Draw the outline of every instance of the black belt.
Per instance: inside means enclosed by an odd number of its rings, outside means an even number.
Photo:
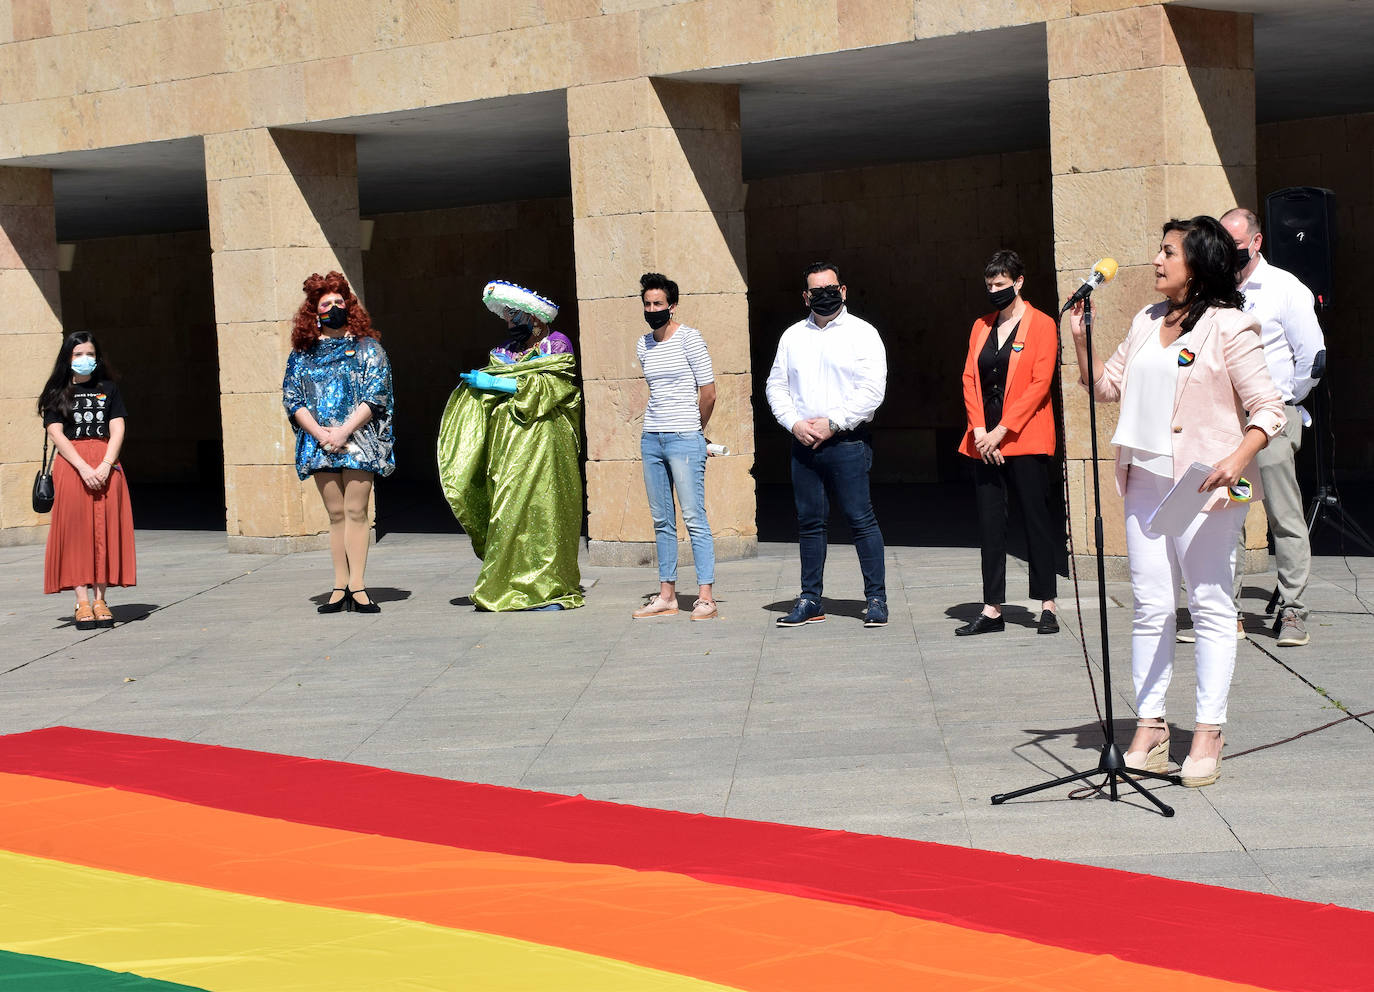
[[[835,432],[826,442],[867,441],[871,440],[871,432],[868,425],[865,424],[853,429]]]

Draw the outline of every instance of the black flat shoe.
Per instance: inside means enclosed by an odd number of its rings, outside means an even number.
[[[370,599],[365,603],[361,603],[356,598],[360,593],[366,595],[367,589],[359,589],[361,590],[350,591],[346,593],[352,611],[356,613],[369,614],[377,614],[381,612],[380,606]]]
[[[1055,612],[1050,610],[1043,610],[1040,617],[1037,629],[1037,634],[1051,634],[1058,633],[1060,629]]]
[[[344,588],[335,587],[330,593],[337,591],[344,594],[338,601],[329,601],[316,607],[319,614],[333,614],[341,612],[346,609],[350,598],[348,590]]]
[[[955,636],[968,636],[994,632],[1003,632],[1005,628],[1005,618],[1000,616],[995,618],[980,614],[975,620],[955,630]]]

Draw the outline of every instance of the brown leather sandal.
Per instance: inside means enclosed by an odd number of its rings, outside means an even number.
[[[95,615],[90,604],[86,602],[78,601],[74,612],[74,623],[77,630],[90,630],[95,629],[96,625]]]
[[[115,620],[112,613],[103,599],[96,599],[92,605],[92,609],[94,616],[96,626],[103,628],[110,628],[114,626]]]

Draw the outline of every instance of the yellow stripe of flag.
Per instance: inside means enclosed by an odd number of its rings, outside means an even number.
[[[0,851],[0,947],[15,952],[63,959],[221,992],[351,992],[438,992],[444,990],[607,992],[658,990],[665,992],[703,992],[727,987],[601,957],[512,939],[369,914],[296,904],[125,875]]]

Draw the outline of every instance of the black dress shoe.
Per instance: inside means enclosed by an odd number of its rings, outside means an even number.
[[[1051,634],[1058,633],[1060,629],[1055,612],[1050,610],[1043,610],[1040,616],[1037,631],[1038,634]]]
[[[366,614],[376,614],[381,612],[380,606],[373,601],[365,588],[358,590],[354,590],[347,593],[350,608],[352,612]],[[364,603],[357,600],[359,593],[368,596],[368,601]]]
[[[1001,616],[993,618],[981,613],[975,620],[955,630],[955,636],[966,636],[982,634],[992,632],[1003,632],[1005,628],[1005,619]]]
[[[331,592],[331,597],[333,592],[340,592],[344,594],[337,600],[327,601],[317,607],[317,612],[321,614],[333,614],[341,612],[347,608],[349,601],[348,589],[335,587]]]

